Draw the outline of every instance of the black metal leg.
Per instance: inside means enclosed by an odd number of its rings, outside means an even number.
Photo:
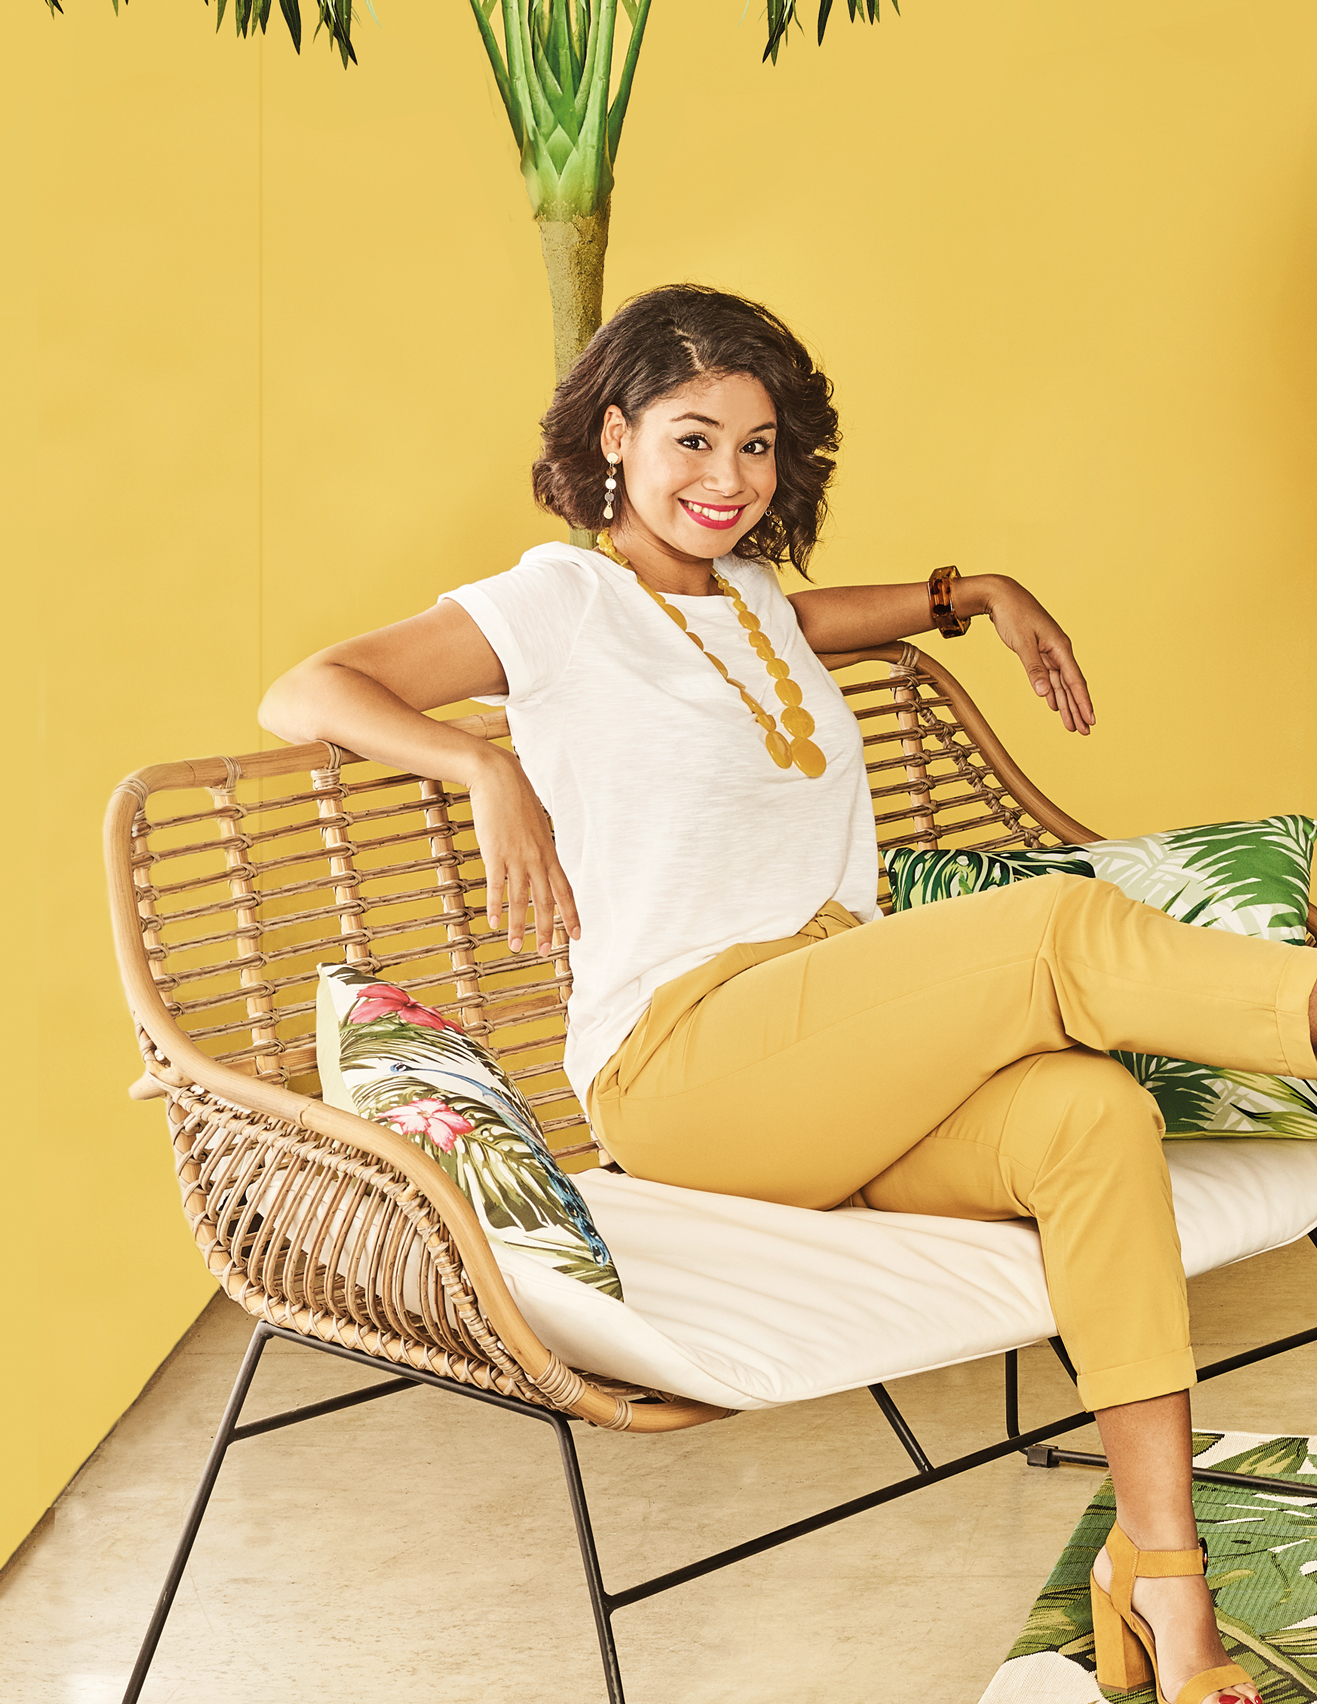
[[[913,1432],[882,1384],[878,1383],[867,1387],[882,1411],[903,1447],[919,1472],[928,1473],[934,1471],[932,1462],[923,1450]]]
[[[591,1599],[610,1704],[625,1704],[620,1670],[610,1618],[616,1604],[604,1587],[576,1451],[569,1424],[565,1416],[555,1414],[551,1417],[559,1444],[583,1564]]]
[[[206,1509],[262,1353],[273,1331],[263,1322],[259,1322],[254,1331],[187,1517],[185,1526],[123,1697],[123,1704],[135,1704],[143,1686]]]
[[[1048,1340],[1050,1345],[1070,1380],[1077,1385],[1078,1376],[1075,1368],[1060,1336],[1053,1336]]]
[[[1005,1429],[1009,1438],[1019,1436],[1019,1405],[1018,1350],[1006,1351],[1004,1357],[1005,1392]]]

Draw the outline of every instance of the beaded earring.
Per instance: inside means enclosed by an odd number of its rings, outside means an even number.
[[[606,458],[608,465],[608,473],[605,480],[604,517],[606,521],[612,521],[614,514],[614,494],[617,488],[617,480],[615,476],[615,471],[620,459],[616,453],[609,453]]]

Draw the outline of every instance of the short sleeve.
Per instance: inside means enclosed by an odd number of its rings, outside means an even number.
[[[515,568],[487,579],[465,585],[440,595],[459,604],[477,624],[502,664],[509,686],[508,695],[481,697],[479,701],[498,704],[534,699],[548,692],[565,671],[597,584],[588,567],[548,545],[529,551]]]

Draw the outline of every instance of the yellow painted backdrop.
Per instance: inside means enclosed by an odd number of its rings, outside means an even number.
[[[260,686],[315,646],[416,610],[446,586],[499,570],[555,528],[532,509],[525,472],[552,377],[546,289],[514,153],[465,3],[381,0],[357,30],[361,68],[344,73],[323,48],[235,42],[196,0],[65,0],[66,17],[14,0],[6,20],[6,451],[12,727],[24,746],[9,838],[10,924],[28,932],[6,975],[20,1096],[6,1139],[6,1293],[23,1362],[1,1411],[5,1496],[0,1556],[17,1543],[138,1391],[211,1292],[178,1213],[160,1108],[124,1099],[137,1062],[111,962],[99,870],[98,817],[113,781],[142,762],[254,746]],[[775,71],[759,65],[760,20],[738,0],[657,0],[620,159],[607,299],[682,276],[741,290],[774,304],[821,353],[835,379],[848,438],[820,580],[921,577],[940,562],[1013,574],[1036,590],[1070,629],[1099,705],[1097,735],[1068,741],[1033,698],[985,623],[946,653],[1031,774],[1074,814],[1109,833],[1317,806],[1313,672],[1317,294],[1317,17],[1308,0],[1112,0],[1100,9],[1039,0],[914,0],[874,31],[836,22],[823,52],[798,37]]]

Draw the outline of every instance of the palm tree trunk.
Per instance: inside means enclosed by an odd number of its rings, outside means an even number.
[[[555,360],[555,382],[561,381],[600,326],[602,317],[602,294],[611,198],[607,198],[595,212],[563,218],[538,218],[538,222],[552,305]],[[590,550],[595,538],[589,529],[571,528],[571,543]]]
[[[538,221],[552,304],[556,382],[562,379],[601,324],[603,281],[611,197],[592,213],[561,218],[540,217]]]

